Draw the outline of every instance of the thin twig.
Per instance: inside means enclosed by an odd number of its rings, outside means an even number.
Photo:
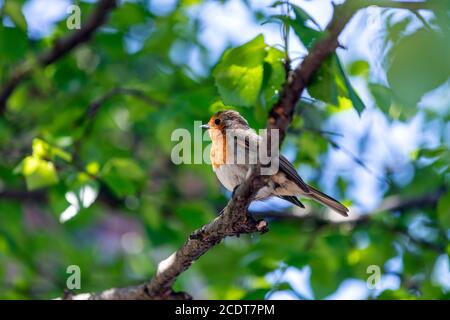
[[[430,31],[433,31],[433,29],[430,25],[420,13],[418,10],[411,10],[411,11],[421,22],[424,26],[424,27]]]
[[[362,159],[357,156],[352,152],[348,149],[337,143],[337,142],[330,138],[325,135],[340,135],[333,132],[330,132],[318,130],[304,129],[304,128],[301,130],[307,130],[319,135],[329,143],[334,148],[341,151],[345,154],[354,162],[380,181],[384,183],[390,183],[389,179],[378,175],[370,168],[366,165]]]
[[[74,145],[74,151],[75,159],[78,154],[81,148],[81,144],[91,132],[94,124],[94,120],[100,109],[106,102],[115,96],[120,95],[128,95],[133,96],[141,100],[150,106],[161,106],[163,102],[151,97],[143,91],[135,88],[130,88],[116,87],[111,90],[100,97],[91,102],[84,113],[75,121],[75,127],[85,126],[82,132],[79,137],[75,140]]]
[[[0,91],[0,116],[5,113],[8,99],[17,87],[25,80],[29,78],[37,66],[44,67],[55,62],[79,45],[89,40],[98,28],[106,22],[109,12],[116,7],[116,0],[100,0],[91,14],[87,19],[80,29],[62,38],[58,39],[50,49],[42,53],[36,57],[36,63],[31,63],[30,61],[26,61],[12,70],[14,70]]]

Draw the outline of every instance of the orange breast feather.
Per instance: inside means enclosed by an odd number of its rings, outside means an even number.
[[[212,144],[210,153],[211,163],[213,167],[213,169],[217,169],[222,165],[226,163],[227,156],[226,143],[225,135],[215,132],[211,134],[211,136]]]

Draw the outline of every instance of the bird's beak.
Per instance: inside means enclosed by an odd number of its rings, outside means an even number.
[[[209,129],[210,129],[210,126],[207,124],[203,124],[205,125],[200,125],[200,128]]]

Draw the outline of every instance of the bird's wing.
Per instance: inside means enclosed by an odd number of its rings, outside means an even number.
[[[301,208],[305,208],[305,206],[303,204],[297,197],[293,196],[276,196],[286,201],[290,202],[295,205]]]
[[[309,187],[298,174],[296,170],[290,162],[282,155],[280,155],[279,158],[279,165],[280,171],[284,173],[285,174],[287,179],[292,181],[296,183],[305,193],[309,193],[310,191]]]
[[[310,193],[309,187],[303,180],[299,175],[296,170],[290,162],[284,156],[280,154],[279,157],[279,171],[284,173],[287,179],[293,181],[300,189],[306,193]],[[248,151],[250,147],[250,142],[246,139],[239,139],[237,144],[244,148]],[[255,133],[249,135],[250,139],[256,139],[252,141],[261,142],[260,137]]]
[[[261,141],[261,137],[255,132],[251,128],[246,130],[238,130],[234,131],[234,140],[227,139],[234,149],[235,147],[235,153],[242,155],[246,157],[251,154],[252,155],[256,155],[258,151],[258,146]],[[256,157],[251,159],[256,160]]]

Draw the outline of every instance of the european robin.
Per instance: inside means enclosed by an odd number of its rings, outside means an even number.
[[[212,167],[218,178],[223,186],[230,191],[234,191],[237,186],[244,182],[249,172],[251,162],[248,160],[255,157],[263,140],[254,130],[249,127],[248,123],[238,112],[230,110],[220,111],[213,115],[207,124],[200,127],[207,129],[212,141],[210,155]],[[278,168],[275,174],[271,175],[267,185],[258,191],[255,197],[256,200],[263,200],[269,197],[274,196],[281,198],[302,208],[306,208],[297,197],[303,197],[312,199],[326,206],[344,216],[348,216],[348,209],[338,201],[304,182],[290,162],[283,155],[278,155]],[[246,159],[246,161],[236,161],[237,157],[245,155],[242,159]]]

